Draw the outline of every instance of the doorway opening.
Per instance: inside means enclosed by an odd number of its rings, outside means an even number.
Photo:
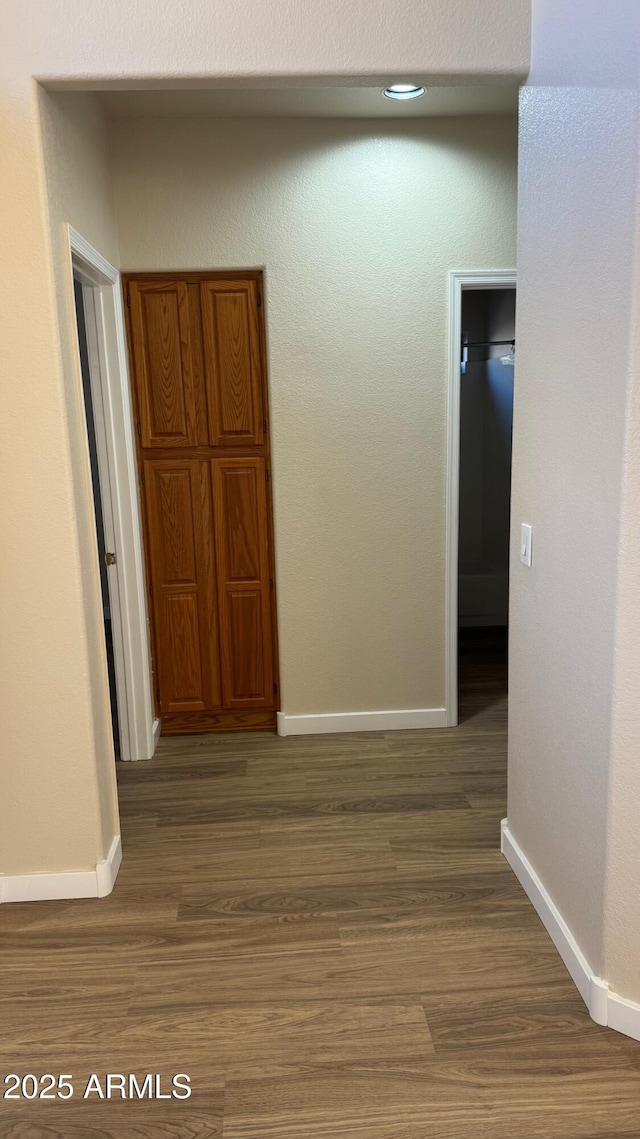
[[[474,716],[503,716],[506,711],[511,467],[515,352],[515,273],[455,274],[451,274],[449,432],[447,662],[447,713],[450,726]]]
[[[126,344],[120,275],[72,226],[67,226],[69,261],[69,314],[77,351],[78,384],[83,394],[96,532],[96,555],[99,560],[102,611],[105,624],[105,645],[115,753],[122,760],[150,759],[159,738],[160,723],[154,716],[151,680],[151,665],[133,423],[126,359]]]
[[[462,304],[458,558],[458,664],[459,716],[463,719],[477,711],[478,698],[487,711],[506,691],[507,654],[511,456],[515,349],[515,289],[477,290],[463,290]],[[469,705],[469,691],[474,693],[474,706]]]
[[[80,364],[90,463],[92,492],[95,516],[97,545],[99,558],[100,582],[107,660],[114,751],[116,758],[121,758],[120,732],[111,606],[109,593],[108,568],[115,556],[113,552],[107,549],[99,470],[98,448],[91,382],[86,316],[82,282],[74,275],[74,293]]]

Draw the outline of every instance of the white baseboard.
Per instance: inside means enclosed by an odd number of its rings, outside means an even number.
[[[121,838],[119,834],[114,837],[106,859],[96,864],[97,897],[103,897],[108,895],[112,892],[122,860],[122,851]]]
[[[607,1023],[609,1027],[636,1040],[640,1040],[640,1005],[627,999],[622,998],[609,990],[607,1006],[608,1010],[608,1019]]]
[[[555,945],[593,1020],[600,1025],[606,1026],[640,1041],[640,1005],[621,997],[610,989],[609,983],[601,978],[593,971],[568,925],[531,864],[509,830],[508,819],[503,819],[501,825],[501,849]]]
[[[277,712],[277,732],[281,736],[352,732],[369,732],[412,729],[441,728],[447,726],[447,713],[445,708],[430,708],[386,711],[336,713],[301,715],[287,715],[282,712]]]
[[[74,871],[0,876],[0,903],[14,902],[104,897],[112,891],[122,859],[121,839],[119,834],[113,840],[107,858],[98,863],[93,871]]]
[[[568,926],[531,864],[509,831],[508,820],[504,819],[501,824],[501,849],[542,921],[559,953],[586,1005],[590,1010],[591,979],[595,975]]]
[[[153,720],[152,729],[152,733],[153,747],[154,753],[157,746],[160,738],[161,732],[161,721],[159,717]]]

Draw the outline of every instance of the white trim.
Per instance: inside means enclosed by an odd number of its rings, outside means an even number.
[[[94,870],[51,873],[39,873],[0,877],[0,903],[49,900],[57,900],[104,897],[112,891],[122,859],[121,835],[115,835],[106,859],[98,862]]]
[[[159,741],[161,732],[161,720],[157,718],[153,720],[152,730],[153,746],[154,752]]]
[[[128,378],[126,342],[119,272],[104,259],[84,238],[68,224],[70,311],[74,337],[78,340],[72,279],[77,278],[83,285],[93,404],[106,541],[116,555],[116,564],[108,571],[122,759],[137,760],[152,758],[159,734],[154,717],[147,605],[132,407]]]
[[[531,864],[511,834],[508,824],[508,820],[504,819],[501,824],[501,850],[536,910],[559,953],[586,1005],[590,1006],[591,979],[595,975],[568,926]]]
[[[516,270],[498,271],[450,271],[449,276],[449,324],[447,437],[446,516],[445,652],[445,698],[447,726],[457,726],[458,716],[457,640],[458,626],[458,533],[459,511],[459,434],[460,412],[460,345],[462,329],[462,293],[464,289],[495,289],[516,287]]]
[[[353,732],[366,732],[446,727],[446,710],[442,708],[421,709],[298,715],[287,715],[282,712],[277,712],[277,731],[280,736]]]
[[[93,283],[98,285],[109,284],[119,284],[120,276],[119,271],[113,266],[76,230],[68,223],[66,229],[74,261],[78,261],[87,271],[87,275],[91,278]]]
[[[608,1019],[607,1023],[609,1027],[636,1040],[640,1040],[640,1004],[631,1001],[609,991],[607,1003]]]
[[[121,835],[115,835],[107,857],[96,865],[97,897],[105,897],[112,892],[122,860],[122,854]]]
[[[610,989],[609,983],[594,973],[571,930],[533,867],[510,831],[507,818],[501,821],[501,849],[546,929],[561,957],[593,1020],[600,1025],[606,1026],[640,1041],[640,1005],[621,997]]]

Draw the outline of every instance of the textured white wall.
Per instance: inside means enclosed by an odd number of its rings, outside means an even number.
[[[522,91],[520,121],[517,351],[512,518],[509,825],[569,924],[592,968],[620,989],[621,975],[604,973],[607,935],[607,864],[611,848],[614,685],[620,736],[633,738],[637,716],[637,638],[634,688],[629,676],[614,678],[617,631],[626,614],[618,609],[619,578],[627,566],[620,526],[625,479],[629,496],[633,482],[624,451],[632,361],[630,335],[635,270],[637,147],[639,124],[635,76],[628,64],[631,5],[621,2],[604,8],[597,3],[535,1],[532,77],[539,84]],[[621,916],[615,936],[620,953],[634,959],[635,981],[627,967],[625,993],[640,998],[638,944]],[[633,846],[628,810],[615,824],[619,860],[629,868]],[[519,526],[523,520],[534,525],[534,566],[529,571],[519,563]],[[618,88],[598,86],[613,75],[612,60],[621,60]],[[627,603],[631,603],[632,577],[626,574]],[[626,776],[637,760],[626,754]],[[623,769],[617,794],[624,793]]]
[[[638,40],[640,24],[637,0],[608,0],[607,4],[596,0],[532,0],[531,62],[528,83],[535,86],[628,89],[636,89],[638,81]]]
[[[389,124],[331,120],[137,120],[112,123],[114,193],[123,269],[266,267],[282,694],[286,714],[440,707],[444,704],[444,552],[447,367],[447,271],[455,267],[506,268],[515,262],[515,120],[478,118]]]
[[[91,703],[81,702],[66,683],[63,693],[75,719],[85,723],[90,742],[88,752],[92,759],[91,792],[96,795],[101,824],[102,839],[96,861],[106,855],[119,828],[111,716],[92,493],[88,456],[84,402],[78,370],[75,313],[69,292],[68,242],[65,223],[69,223],[112,264],[117,265],[119,258],[112,201],[105,118],[96,96],[91,93],[48,93],[39,87],[38,92],[54,278],[63,372],[63,386],[70,454],[70,469],[78,527],[78,561],[86,612],[82,664],[90,685]],[[65,805],[73,806],[75,781],[65,773],[64,786]],[[28,832],[23,828],[21,841],[26,856],[29,846]],[[70,831],[79,858],[80,854],[74,827]],[[55,786],[58,797],[62,795],[62,784]],[[55,673],[56,685],[62,681]]]
[[[312,84],[349,81],[355,83],[403,75],[463,82],[471,77],[490,82],[500,78],[524,78],[529,64],[530,0],[421,0],[371,0],[365,5],[326,0],[321,5],[291,0],[191,0],[186,4],[168,4],[158,0],[108,0],[59,0],[51,10],[39,0],[6,0],[7,14],[16,31],[15,37],[28,45],[28,66],[39,79],[78,86],[134,80],[144,87],[177,84],[207,85],[210,80],[245,86],[248,78],[261,82],[298,77]]]
[[[617,632],[615,657],[612,735],[612,761],[609,796],[608,845],[605,887],[605,913],[604,974],[623,996],[640,1002],[640,825],[640,699],[640,323],[636,315],[640,312],[640,173],[636,182],[636,216],[634,249],[635,275],[630,301],[631,317],[631,340],[627,380],[628,399],[620,521],[620,556],[617,596]],[[640,125],[640,106],[636,116]]]
[[[50,225],[52,279],[47,307],[34,297],[23,314],[12,311],[13,330],[20,329],[20,361],[15,384],[2,382],[8,401],[3,421],[13,424],[12,449],[2,448],[6,465],[4,511],[8,511],[7,490],[11,485],[10,504],[16,511],[11,541],[5,544],[4,577],[8,603],[2,620],[3,680],[3,753],[12,758],[6,802],[12,807],[2,828],[2,872],[15,873],[91,868],[104,857],[118,828],[114,767],[93,512],[81,386],[75,364],[76,351],[64,222],[70,222],[109,259],[117,261],[117,242],[110,202],[105,123],[95,95],[49,95],[35,88],[40,114],[44,169],[47,182],[46,220]],[[37,327],[45,318],[58,324],[60,367],[47,366],[38,353]],[[20,279],[36,271],[47,252],[48,234],[41,228],[41,249],[18,269]],[[39,184],[30,180],[23,189],[27,201]]]

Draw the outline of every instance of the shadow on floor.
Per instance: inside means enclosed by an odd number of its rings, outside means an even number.
[[[502,727],[506,716],[507,686],[507,627],[459,628],[458,641],[459,724],[466,723],[479,717],[485,720],[493,713],[500,716]]]

